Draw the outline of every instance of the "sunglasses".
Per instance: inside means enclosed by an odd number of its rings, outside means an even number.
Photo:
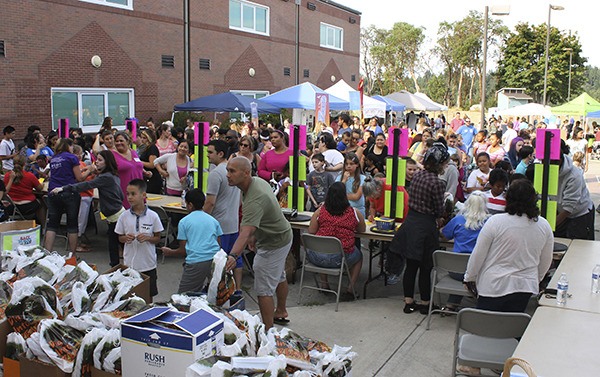
[[[240,147],[249,147],[249,144],[241,143],[240,142]]]

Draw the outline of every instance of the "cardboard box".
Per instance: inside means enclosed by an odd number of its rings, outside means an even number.
[[[97,369],[94,367],[92,367],[91,373],[91,377],[115,377],[118,375],[109,372]]]
[[[3,376],[6,377],[20,377],[20,363],[19,361],[3,357]]]
[[[148,276],[140,272],[143,282],[139,284],[132,289],[130,291],[125,297],[127,298],[131,297],[135,294],[136,296],[144,299],[147,304],[152,303],[152,298],[150,295],[150,281]],[[127,266],[120,264],[110,269],[102,274],[107,274],[119,270],[123,271],[128,268]]]
[[[44,363],[36,359],[30,360],[24,357],[20,357],[19,361],[20,363],[20,368],[21,376],[24,377],[42,376],[45,377],[70,377],[72,373],[66,373],[56,366],[56,365]]]
[[[19,246],[36,246],[40,245],[41,237],[41,227],[36,225],[34,220],[24,220],[22,221],[12,221],[0,223],[0,247],[4,250],[14,250]]]
[[[12,328],[6,319],[4,319],[0,324],[0,356],[4,357],[6,353],[6,349],[7,335],[12,332],[13,332]]]
[[[153,376],[157,377],[176,376],[184,376],[188,366],[198,360],[210,357],[216,354],[218,348],[224,345],[223,320],[202,309],[192,313],[186,313],[165,307],[154,307],[121,322],[121,348],[122,372],[125,377],[142,377]]]

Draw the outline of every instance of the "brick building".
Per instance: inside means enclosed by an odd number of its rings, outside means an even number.
[[[70,117],[71,127],[82,126],[85,132],[95,132],[105,116],[112,116],[116,124],[124,124],[124,117],[135,116],[142,121],[150,117],[160,120],[169,118],[173,105],[186,101],[186,91],[190,98],[230,91],[261,97],[300,82],[309,81],[321,87],[328,87],[341,78],[355,86],[359,78],[359,53],[360,13],[328,0],[163,0],[157,1],[125,0],[0,0],[3,18],[0,29],[0,128],[11,124],[17,128],[17,138],[22,138],[28,125],[38,124],[45,133],[55,126],[59,118]],[[189,90],[184,67],[185,9],[189,9]],[[299,20],[298,42],[296,38],[296,15]],[[296,48],[299,53],[296,65]]]

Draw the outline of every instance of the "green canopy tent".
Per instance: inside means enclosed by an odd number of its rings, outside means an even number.
[[[574,115],[585,116],[589,112],[600,110],[600,103],[588,94],[584,92],[584,93],[572,100],[559,106],[553,107],[551,109],[552,114],[559,114]]]

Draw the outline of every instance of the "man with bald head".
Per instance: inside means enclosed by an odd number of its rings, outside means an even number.
[[[273,326],[274,321],[280,324],[288,323],[286,304],[288,292],[288,286],[285,273],[285,262],[292,243],[292,233],[290,224],[285,218],[269,184],[259,177],[252,177],[250,161],[244,157],[237,157],[230,160],[227,165],[227,177],[229,185],[238,187],[242,192],[242,218],[238,237],[228,257],[227,266],[228,271],[235,267],[237,258],[247,246],[256,251],[253,267],[255,277],[254,288],[257,294],[261,316],[267,330]],[[274,298],[277,294],[277,307],[275,307]]]

